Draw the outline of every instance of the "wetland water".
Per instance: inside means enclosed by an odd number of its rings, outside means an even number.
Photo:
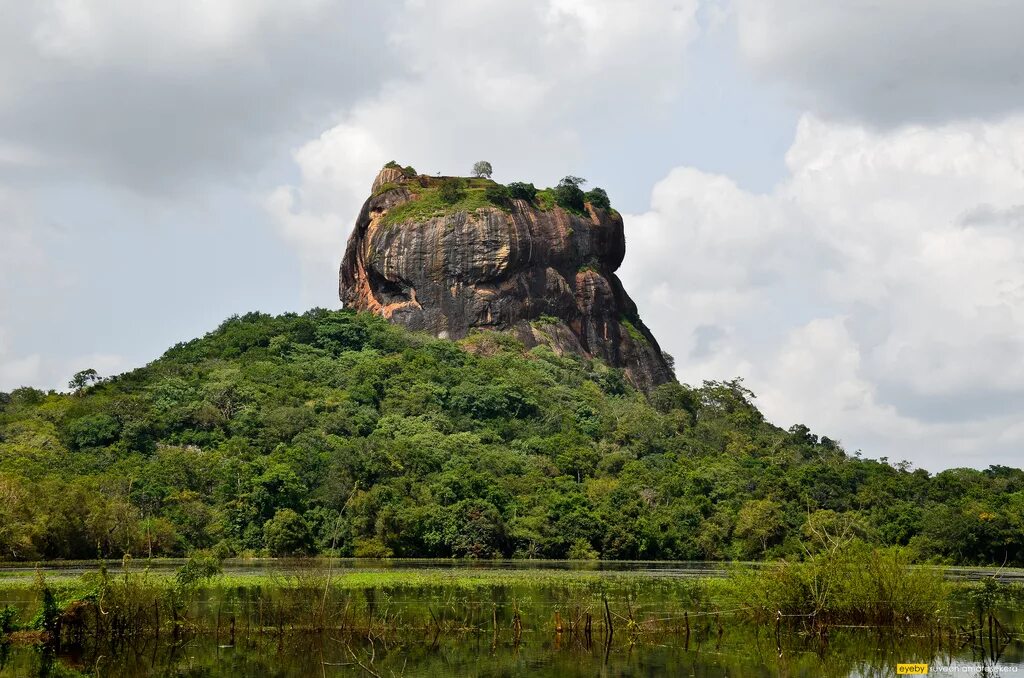
[[[1018,638],[1023,618],[1017,609],[999,610],[1006,634],[951,637],[929,627],[834,624],[823,634],[799,625],[783,630],[738,621],[736,611],[704,601],[694,582],[726,576],[731,568],[717,563],[617,563],[409,561],[226,561],[220,582],[196,591],[184,608],[197,625],[172,635],[164,618],[161,633],[97,644],[87,638],[50,650],[15,643],[0,647],[0,676],[246,676],[711,676],[894,676],[900,663],[925,663],[933,676],[1024,676],[1024,647]],[[0,567],[1,606],[10,604],[30,616],[36,606],[33,567]],[[97,563],[63,563],[42,566],[48,581],[57,588],[96,572]],[[183,562],[132,563],[131,573],[166,580]],[[968,579],[991,575],[991,571],[958,569],[948,575]],[[966,607],[952,624],[967,627],[973,614]],[[1021,571],[1002,570],[1000,579],[1020,582]],[[109,564],[109,577],[118,582],[122,564]],[[326,620],[321,629],[307,623],[321,613]],[[605,633],[605,600],[614,630]],[[329,598],[323,595],[328,569],[332,580]]]

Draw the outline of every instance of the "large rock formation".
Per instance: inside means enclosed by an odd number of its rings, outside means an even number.
[[[410,201],[427,199],[443,179],[412,175],[395,168],[384,168],[374,182],[371,196],[363,205],[341,265],[340,295],[345,307],[374,312],[411,329],[453,339],[465,337],[473,327],[511,332],[528,347],[546,343],[558,352],[574,352],[621,368],[636,387],[647,390],[674,378],[653,335],[640,320],[636,308],[614,273],[624,259],[625,243],[622,218],[616,211],[586,205],[586,217],[549,204],[546,209],[516,198],[502,208],[480,200],[460,210],[460,203],[425,216],[421,211],[406,219],[420,205],[406,205]]]

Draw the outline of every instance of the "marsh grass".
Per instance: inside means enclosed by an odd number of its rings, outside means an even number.
[[[721,637],[726,629],[742,626],[807,627],[819,630],[854,625],[893,628],[953,629],[952,608],[969,603],[993,611],[1014,595],[1021,597],[1020,587],[945,581],[940,570],[912,567],[903,551],[851,544],[801,561],[758,566],[739,566],[723,578],[675,578],[646,574],[569,570],[391,569],[325,572],[321,568],[256,575],[222,574],[208,562],[189,562],[174,574],[156,573],[126,561],[116,574],[103,568],[73,580],[36,583],[31,599],[17,611],[18,619],[37,619],[30,627],[46,630],[54,643],[104,643],[115,646],[142,639],[202,635],[233,646],[239,638],[287,637],[311,633],[331,633],[339,637],[386,638],[486,635],[493,643],[533,633],[552,634],[590,644],[595,637],[643,640],[674,634],[688,644]],[[998,619],[989,623],[1001,631]],[[971,633],[983,625],[971,623]]]
[[[837,550],[813,555],[803,561],[785,561],[755,570],[740,570],[729,579],[730,596],[740,604],[749,606],[751,616],[760,623],[773,620],[812,622],[816,625],[841,624],[861,624],[890,625],[896,623],[927,624],[948,617],[953,583],[945,580],[941,570],[911,566],[906,551],[897,548],[879,549],[859,543],[850,543]]]

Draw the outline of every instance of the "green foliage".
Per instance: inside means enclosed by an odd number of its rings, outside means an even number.
[[[542,314],[530,324],[538,328],[550,325],[556,325],[562,322],[559,318],[546,314]]]
[[[904,546],[903,558],[969,564],[1024,564],[1024,471],[1003,467],[951,470],[936,474],[848,456],[836,442],[797,424],[786,431],[765,421],[741,381],[662,385],[647,397],[631,389],[619,369],[541,347],[528,350],[508,333],[480,331],[455,344],[412,334],[371,315],[319,310],[275,317],[257,313],[231,318],[202,338],[177,345],[148,366],[92,386],[79,395],[23,389],[13,390],[0,415],[0,558],[16,560],[182,556],[198,552],[231,554],[336,552],[340,555],[415,557],[585,557],[645,559],[756,559],[784,557],[791,562],[820,558],[849,536],[878,547]]]
[[[203,552],[196,552],[191,555],[183,566],[178,569],[175,574],[175,583],[180,588],[190,588],[207,582],[214,577],[222,573],[220,560],[214,555]]]
[[[596,187],[585,193],[585,201],[589,203],[596,208],[608,209],[611,207],[610,203],[610,199],[607,193],[603,188]]]
[[[56,596],[53,590],[46,581],[43,575],[40,571],[36,579],[36,591],[41,601],[39,610],[31,623],[31,628],[46,632],[51,640],[59,638],[61,609],[57,602]]]
[[[33,405],[41,403],[46,395],[43,391],[30,387],[20,387],[13,390],[9,395],[7,401],[9,404],[16,405],[20,404]]]
[[[121,426],[119,421],[110,415],[99,413],[101,414],[88,415],[75,420],[67,427],[67,434],[70,446],[77,449],[106,446],[118,440],[121,433]]]
[[[507,187],[498,184],[494,184],[485,188],[485,196],[487,200],[496,205],[504,208],[508,206],[510,202],[510,193]]]
[[[577,538],[568,551],[566,557],[573,560],[596,560],[599,554],[591,545],[589,541],[583,538]]]
[[[76,373],[69,382],[68,387],[77,392],[82,390],[90,385],[97,383],[101,380],[95,369],[89,368]]]
[[[400,164],[394,160],[390,160],[382,167],[386,169],[396,169],[401,171],[406,178],[414,178],[417,174],[416,170],[411,165],[403,167]]]
[[[448,204],[454,204],[460,201],[465,195],[462,180],[454,178],[448,178],[443,181],[438,189],[438,195],[442,201]]]
[[[465,187],[459,179],[447,179],[440,183],[415,191],[412,198],[393,207],[383,217],[382,224],[389,225],[421,221],[458,212],[466,212],[471,213],[481,209],[491,208],[496,204],[486,197],[488,188],[496,185],[488,180],[473,180],[487,183]],[[442,197],[441,193],[444,186],[450,186],[446,198]],[[456,202],[447,201],[454,197]]]
[[[285,508],[277,511],[272,519],[267,522],[264,527],[264,537],[267,549],[272,556],[283,556],[302,555],[309,552],[311,545],[311,538],[308,526],[302,516],[290,508]]]
[[[738,594],[766,620],[774,618],[780,611],[787,622],[793,618],[813,618],[816,623],[928,623],[942,617],[949,600],[951,587],[940,570],[910,567],[909,553],[899,548],[875,548],[855,540],[801,562],[787,561],[749,573],[739,587]]]
[[[491,179],[493,171],[491,163],[487,161],[477,161],[472,168],[472,175],[475,177]]]
[[[535,202],[538,208],[544,211],[549,211],[556,206],[555,190],[547,187],[546,189],[538,190],[535,196]]]
[[[0,611],[0,639],[9,634],[16,628],[16,622],[18,615],[18,609],[9,605],[5,605]]]
[[[586,179],[570,175],[562,178],[554,190],[554,199],[557,204],[567,210],[578,213],[583,213],[585,206],[585,195],[581,188],[582,185],[586,183]]]
[[[510,198],[524,200],[529,203],[533,202],[537,194],[537,189],[532,183],[516,182],[512,182],[507,185]]]
[[[630,320],[626,318],[622,318],[620,322],[634,343],[641,345],[647,345],[649,340],[640,332]]]
[[[356,539],[353,556],[359,558],[374,558],[378,559],[391,558],[394,554],[393,550],[386,545],[379,537]]]
[[[380,195],[387,192],[401,187],[400,184],[393,182],[385,182],[380,185],[373,193],[374,196]]]

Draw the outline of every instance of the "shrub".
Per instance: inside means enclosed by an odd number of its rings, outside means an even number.
[[[567,558],[574,560],[596,560],[599,556],[598,552],[593,548],[588,540],[584,538],[577,538],[570,547],[567,554]]]
[[[10,634],[15,628],[15,624],[18,614],[17,609],[6,604],[3,609],[0,609],[0,637]]]
[[[582,178],[570,175],[563,178],[554,189],[555,200],[558,205],[566,209],[579,212],[584,210],[585,195],[580,186],[587,181]]]
[[[530,394],[517,385],[502,379],[498,379],[485,384],[460,384],[451,390],[449,402],[453,409],[478,419],[513,418],[526,418],[535,414],[538,410],[538,403]]]
[[[67,429],[69,441],[75,449],[81,449],[109,445],[118,439],[121,434],[121,425],[114,417],[102,413],[82,417],[69,423]]]
[[[511,182],[507,187],[509,197],[513,199],[521,199],[532,203],[537,195],[537,189],[532,183],[516,182]]]
[[[175,574],[175,582],[179,588],[189,588],[205,582],[222,572],[220,560],[214,555],[201,552],[196,552],[188,558],[186,562]]]
[[[379,537],[356,539],[354,547],[354,557],[361,558],[389,558],[393,556],[393,552],[391,548],[384,544]]]
[[[504,207],[508,205],[510,201],[510,195],[509,191],[506,187],[499,184],[495,184],[487,187],[485,190],[484,194],[487,200],[492,203],[499,206]]]
[[[586,202],[589,202],[593,207],[597,208],[610,209],[610,200],[608,194],[603,188],[596,187],[585,194]]]
[[[889,624],[899,621],[928,621],[940,614],[948,595],[949,585],[938,570],[911,567],[905,550],[897,548],[874,548],[862,542],[854,541],[813,556],[802,562],[782,561],[776,565],[737,575],[742,604],[748,605],[753,613],[763,619],[772,619],[780,610],[783,616],[798,619],[814,616],[816,622]]]
[[[445,203],[453,204],[459,201],[464,195],[464,191],[462,183],[458,178],[447,178],[441,184],[439,190],[439,196]]]
[[[267,549],[274,556],[298,555],[308,553],[311,545],[311,538],[307,524],[299,514],[290,509],[282,509],[277,511],[273,518],[264,525],[264,538]]]
[[[414,167],[410,166],[403,167],[402,170],[403,174],[408,178],[412,178],[417,176],[417,172]]]
[[[35,585],[41,599],[41,606],[31,624],[32,628],[46,632],[52,641],[59,638],[61,610],[52,588],[46,582],[43,574],[37,570]]]

